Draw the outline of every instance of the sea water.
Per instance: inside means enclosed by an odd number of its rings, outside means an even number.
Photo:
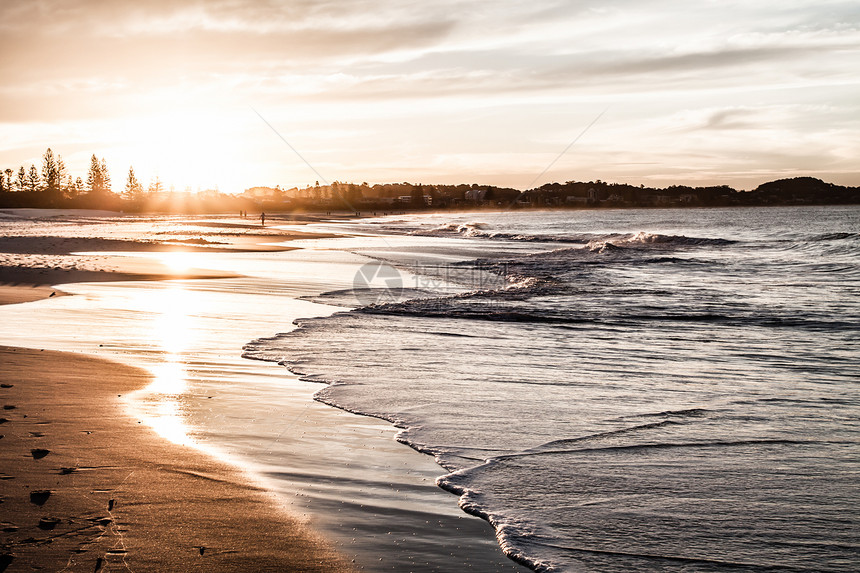
[[[438,460],[438,486],[458,496],[461,509],[489,520],[506,555],[538,571],[734,570],[857,571],[860,560],[860,207],[794,207],[790,208],[512,212],[384,218],[353,225],[353,231],[384,237],[372,247],[350,247],[369,262],[355,277],[354,288],[321,294],[317,301],[343,306],[342,313],[297,321],[298,330],[248,343],[245,357],[280,362],[310,380],[329,383],[316,398],[343,409],[389,420],[401,429],[398,440]]]

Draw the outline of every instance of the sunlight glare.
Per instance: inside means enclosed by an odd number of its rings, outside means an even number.
[[[193,332],[191,320],[187,313],[193,303],[190,294],[179,285],[173,283],[170,288],[161,292],[157,301],[160,313],[156,318],[154,322],[155,337],[162,349],[170,355],[177,355],[187,348]]]
[[[124,129],[135,136],[123,146],[122,152],[144,179],[144,186],[157,175],[165,187],[164,191],[169,191],[172,184],[176,191],[229,187],[233,191],[240,190],[242,179],[237,175],[244,158],[244,152],[239,145],[241,125],[236,125],[235,114],[216,107],[185,109],[158,113],[148,117],[129,120],[133,125]]]
[[[191,294],[179,283],[170,283],[169,287],[159,292],[152,309],[158,313],[153,322],[153,339],[163,351],[162,361],[149,367],[154,377],[153,381],[146,389],[145,407],[147,423],[161,436],[176,444],[185,445],[193,443],[183,419],[182,395],[188,391],[188,373],[186,369],[184,352],[188,349],[194,331],[191,318],[188,313],[193,308]],[[189,253],[165,253],[169,255],[186,255]],[[175,257],[171,260],[179,261],[182,257]]]
[[[150,371],[154,374],[155,380],[146,388],[149,392],[166,396],[176,396],[181,394],[186,391],[188,387],[185,368],[180,362],[176,361],[177,356],[169,355],[168,361],[152,366]]]
[[[172,270],[179,272],[185,272],[192,268],[195,262],[195,254],[190,252],[180,251],[170,252],[160,253],[160,262]]]

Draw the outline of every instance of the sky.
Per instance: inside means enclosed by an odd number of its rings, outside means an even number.
[[[62,157],[73,175],[85,178],[91,154],[106,158],[116,191],[121,188],[131,165],[145,186],[154,176],[175,187],[239,192],[251,186],[301,186],[329,182],[483,183],[527,189],[552,181],[597,180],[652,185],[729,185],[742,190],[782,177],[811,176],[844,185],[860,185],[860,2],[824,0],[669,1],[653,0],[434,0],[137,1],[2,0],[0,10],[0,169],[38,165],[47,146]]]

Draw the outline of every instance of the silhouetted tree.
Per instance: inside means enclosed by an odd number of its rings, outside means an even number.
[[[59,187],[62,193],[63,179],[67,177],[67,172],[65,164],[61,156],[58,153],[56,161],[57,179]]]
[[[65,174],[65,166],[61,157],[55,158],[51,149],[49,147],[43,156],[42,173],[42,179],[44,186],[44,191],[49,201],[54,201],[62,197],[62,190],[61,190],[63,178]]]
[[[140,199],[143,193],[143,188],[137,179],[132,166],[129,170],[125,188],[124,197],[130,200],[136,200]]]
[[[86,183],[90,193],[94,195],[103,195],[111,192],[111,184],[110,177],[104,157],[100,162],[95,155],[92,155]]]
[[[66,179],[63,185],[62,190],[63,194],[70,199],[76,195],[75,190],[75,185],[73,177],[71,175],[67,175]]]
[[[25,169],[23,165],[18,170],[16,183],[17,191],[21,192],[26,190],[27,186],[27,177]]]
[[[104,192],[108,193],[112,191],[111,184],[111,177],[104,158],[102,158],[100,165],[100,170],[102,177]]]
[[[7,190],[10,192],[14,190],[13,170],[10,168],[5,169]]]
[[[91,158],[91,164],[88,173],[86,183],[90,193],[97,194],[101,192],[103,188],[101,171],[97,157],[93,154]]]
[[[51,191],[59,189],[59,182],[56,162],[52,151],[49,147],[43,155],[42,172],[42,179],[47,190]]]
[[[34,192],[39,190],[41,181],[39,175],[37,168],[32,163],[27,176],[26,183],[26,187],[28,191]]]
[[[163,185],[158,176],[155,176],[151,181],[148,190],[149,194],[155,194],[160,193],[164,190]]]

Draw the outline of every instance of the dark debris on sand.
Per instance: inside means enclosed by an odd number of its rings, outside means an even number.
[[[51,451],[46,449],[40,448],[31,449],[31,454],[33,458],[37,460],[46,457]]]

